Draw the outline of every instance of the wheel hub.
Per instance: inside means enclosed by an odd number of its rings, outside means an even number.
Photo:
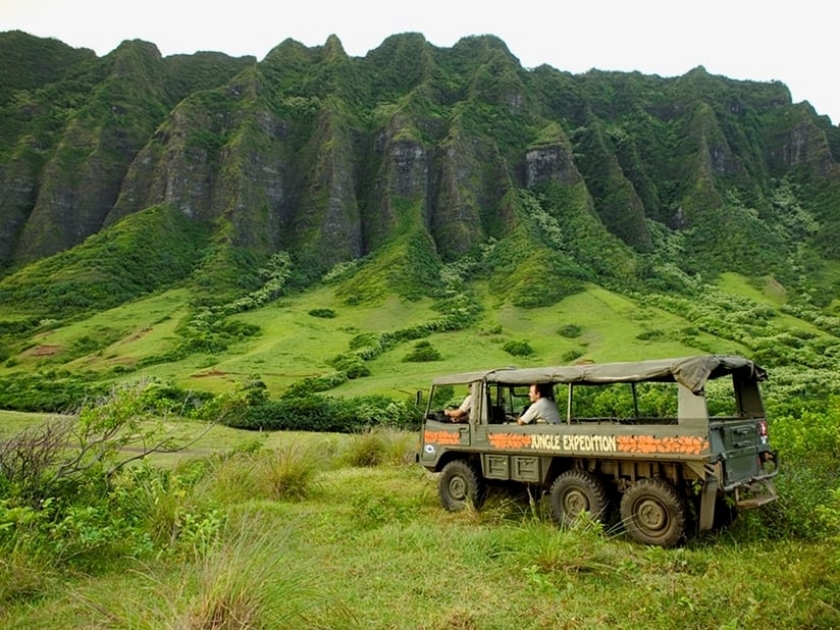
[[[453,477],[449,483],[449,492],[452,497],[457,500],[464,500],[467,496],[467,485],[463,479],[459,477]]]
[[[574,490],[567,493],[564,498],[564,510],[569,516],[574,517],[583,512],[589,509],[589,503],[584,493]]]
[[[637,520],[640,525],[649,530],[656,531],[663,529],[666,525],[668,520],[668,515],[666,510],[657,502],[650,499],[646,499],[639,504],[637,512]]]

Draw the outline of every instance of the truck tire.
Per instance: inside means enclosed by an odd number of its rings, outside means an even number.
[[[458,459],[451,461],[444,466],[439,481],[439,495],[442,506],[449,511],[459,511],[471,504],[478,509],[483,501],[485,490],[483,480],[475,467],[467,461]]]
[[[655,478],[645,478],[637,481],[624,493],[620,506],[621,519],[631,537],[640,543],[665,547],[670,547],[678,543],[685,534],[688,510],[685,502],[671,483],[663,479]]]
[[[609,493],[606,484],[596,474],[583,470],[569,470],[557,477],[550,488],[550,500],[551,512],[555,520],[562,526],[570,526],[579,514],[588,511],[597,521],[603,521],[609,504]]]

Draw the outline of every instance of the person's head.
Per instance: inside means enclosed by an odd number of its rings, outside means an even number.
[[[531,384],[529,391],[529,398],[532,403],[541,398],[551,397],[550,384],[541,383],[541,384],[533,383],[535,384]]]

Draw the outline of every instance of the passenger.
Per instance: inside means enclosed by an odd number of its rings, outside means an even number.
[[[545,423],[556,424],[561,421],[560,413],[555,403],[551,398],[551,388],[550,384],[531,384],[529,392],[529,397],[531,404],[523,414],[517,419],[517,423],[521,425],[532,423]]]
[[[444,414],[451,419],[452,422],[458,422],[465,421],[468,419],[471,406],[472,396],[469,387],[467,389],[467,395],[459,407],[452,409],[445,409]]]

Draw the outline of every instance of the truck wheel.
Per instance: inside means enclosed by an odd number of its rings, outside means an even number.
[[[660,478],[645,478],[637,481],[624,493],[620,506],[621,518],[631,537],[639,543],[669,547],[674,545],[684,536],[688,511],[685,501],[681,498],[672,484]]]
[[[442,506],[449,511],[459,511],[465,508],[470,503],[475,507],[480,507],[484,497],[484,485],[483,480],[473,465],[463,460],[454,460],[444,465],[439,482],[439,495]]]
[[[550,502],[552,514],[556,521],[563,526],[570,526],[579,514],[588,511],[597,521],[602,521],[609,504],[609,494],[605,483],[596,475],[588,471],[580,470],[569,470],[556,478],[550,489]]]

